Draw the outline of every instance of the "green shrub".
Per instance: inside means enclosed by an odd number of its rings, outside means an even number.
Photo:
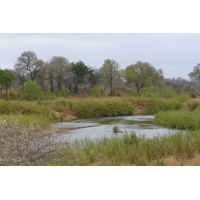
[[[19,94],[20,96],[20,98],[25,99],[29,101],[37,100],[41,100],[43,92],[42,93],[42,89],[36,82],[30,81],[27,82],[23,84],[20,88]]]
[[[102,96],[102,92],[101,88],[96,85],[95,84],[92,88],[91,93],[90,91],[90,96],[94,98],[97,97],[101,97]]]
[[[131,91],[130,93],[130,97],[140,97],[140,93],[136,91]]]
[[[193,92],[190,92],[190,97],[192,98],[196,98],[197,96],[197,94]]]
[[[113,128],[113,132],[116,133],[120,132],[118,126],[114,126]]]
[[[71,91],[67,88],[62,87],[62,89],[57,92],[57,95],[61,97],[67,98],[71,97],[70,93]]]
[[[86,100],[78,101],[76,101],[71,103],[72,110],[74,111],[76,116],[83,118],[94,117],[113,116],[132,115],[134,111],[134,106],[131,105],[124,102],[108,101],[87,100]]]
[[[141,95],[142,97],[155,98],[155,97],[162,98],[174,98],[176,95],[172,88],[169,87],[165,85],[161,86],[155,86],[145,87],[142,92]]]

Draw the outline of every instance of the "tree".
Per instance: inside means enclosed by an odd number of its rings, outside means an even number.
[[[17,61],[15,65],[15,69],[19,71],[23,71],[23,72],[25,76],[29,74],[31,78],[31,81],[33,81],[36,77],[39,71],[38,61],[37,57],[35,53],[31,51],[26,51],[22,53],[20,57],[17,58]]]
[[[45,66],[47,75],[47,79],[50,83],[51,93],[53,93],[54,85],[54,71],[53,67],[51,63],[47,61],[44,66]]]
[[[61,90],[62,86],[62,84],[67,73],[69,66],[70,68],[70,64],[69,62],[66,58],[62,57],[54,56],[53,58],[52,56],[52,60],[51,58],[50,64],[52,67],[54,75],[54,80],[57,82],[58,90]]]
[[[119,78],[120,73],[119,72],[120,65],[114,60],[112,59],[106,59],[103,64],[103,66],[99,69],[101,70],[99,70],[104,81],[104,82],[109,84],[110,88],[110,96],[113,96],[115,94],[113,90],[113,84],[116,79]]]
[[[194,68],[192,72],[187,75],[189,76],[191,81],[200,81],[200,63],[198,63]]]
[[[78,85],[81,84],[85,83],[86,79],[83,79],[87,77],[86,76],[92,73],[91,69],[87,66],[86,66],[84,62],[80,61],[79,61],[75,63],[72,63],[73,66],[72,71],[74,72],[75,76],[74,80],[75,88],[75,94],[78,90]]]
[[[0,70],[0,84],[2,88],[2,89],[6,89],[6,94],[8,94],[8,89],[9,89],[11,85],[13,80],[14,80],[14,77],[12,73],[6,70]]]
[[[137,92],[141,92],[142,88],[146,86],[154,85],[158,85],[163,83],[163,73],[161,69],[156,70],[152,65],[146,62],[144,62],[138,61],[137,63],[133,65],[127,66],[124,73],[124,77],[128,83],[133,83],[136,85],[137,91]]]
[[[36,78],[36,82],[43,88],[41,89],[45,89],[45,82],[47,79],[47,69],[44,62],[42,61],[44,60],[38,60],[36,63],[39,68],[39,71]]]

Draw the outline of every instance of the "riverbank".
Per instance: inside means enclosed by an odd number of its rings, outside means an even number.
[[[103,98],[71,99],[60,98],[55,100],[35,101],[0,101],[0,118],[3,120],[10,120],[17,119],[20,124],[25,125],[27,124],[35,126],[39,125],[43,127],[49,127],[52,121],[60,122],[69,121],[79,118],[97,117],[140,114],[153,114],[166,113],[174,112],[176,115],[175,119],[180,117],[179,112],[187,111],[186,116],[189,113],[194,114],[193,117],[197,116],[193,112],[198,109],[200,102],[186,100],[178,98],[173,99],[155,98],[116,97],[107,97]],[[172,140],[168,139],[172,136],[167,137],[168,142],[163,146],[163,139],[141,139],[134,136],[126,137],[122,140],[117,141],[115,140],[105,139],[96,143],[89,141],[85,144],[77,143],[77,146],[66,145],[64,149],[60,150],[56,157],[42,165],[198,165],[199,149],[197,144],[200,140],[198,136],[200,134],[198,130],[196,130],[196,135],[190,132],[191,139],[190,140],[180,133],[179,135],[175,135],[176,139]],[[132,143],[136,141],[140,141],[137,145]],[[170,154],[169,149],[174,149]],[[168,114],[167,119],[170,118]],[[165,121],[164,118],[161,122]],[[185,152],[181,151],[185,149]]]

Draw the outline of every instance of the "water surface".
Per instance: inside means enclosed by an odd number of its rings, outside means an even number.
[[[154,119],[154,115],[139,115],[135,116],[126,116],[110,117],[98,118],[80,119],[69,122],[53,123],[52,126],[56,128],[73,128],[73,130],[70,130],[65,133],[63,133],[62,137],[66,137],[69,138],[70,142],[74,142],[76,140],[87,138],[94,140],[98,138],[100,138],[104,136],[109,137],[111,137],[117,134],[118,136],[122,135],[124,131],[131,132],[135,132],[137,136],[142,135],[144,135],[149,138],[151,138],[154,136],[160,135],[177,132],[177,130],[175,129],[170,129],[157,126],[152,123]],[[113,129],[114,125],[118,127],[120,131],[119,133],[113,133]]]

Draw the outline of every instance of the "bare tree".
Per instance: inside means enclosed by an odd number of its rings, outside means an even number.
[[[0,165],[15,165],[13,166],[22,165],[22,166],[29,165],[44,165],[48,161],[53,159],[58,149],[64,144],[60,138],[59,139],[59,134],[56,134],[49,129],[45,129],[39,126],[27,125],[20,125],[17,121],[9,122],[1,119],[0,124]],[[66,140],[65,143],[66,145]]]

